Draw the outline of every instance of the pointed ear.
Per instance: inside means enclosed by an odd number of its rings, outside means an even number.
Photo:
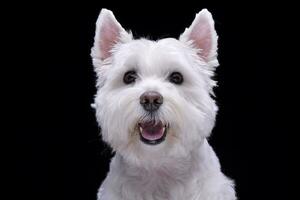
[[[210,61],[217,53],[217,41],[218,37],[215,30],[214,25],[214,21],[211,14],[207,9],[202,9],[196,16],[190,27],[186,29],[182,35],[180,37],[180,41],[188,43],[188,42],[192,42],[193,46],[199,50],[198,55],[203,59],[206,61]]]
[[[116,19],[111,11],[106,9],[102,9],[97,20],[96,25],[96,32],[94,40],[94,45],[92,49],[92,53],[91,54],[92,58],[100,59],[102,61],[110,57],[112,53],[113,48],[116,44],[125,42],[129,40],[131,40],[131,34],[127,33],[122,27]]]

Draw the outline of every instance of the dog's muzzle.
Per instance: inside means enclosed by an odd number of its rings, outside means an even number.
[[[142,122],[138,124],[138,127],[141,141],[145,143],[146,144],[153,145],[155,145],[159,144],[165,140],[167,132],[168,127],[167,125],[162,123],[162,121],[157,122],[153,121],[149,121],[145,122]]]

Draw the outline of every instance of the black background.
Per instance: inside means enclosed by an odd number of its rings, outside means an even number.
[[[271,6],[263,7],[258,4],[221,5],[211,1],[209,3],[196,3],[184,5],[175,2],[169,7],[142,2],[135,4],[120,5],[116,3],[109,5],[88,3],[64,6],[57,4],[44,4],[15,8],[11,14],[19,17],[11,19],[11,26],[14,31],[16,44],[13,45],[14,55],[12,62],[16,61],[15,75],[16,85],[11,91],[16,94],[16,111],[12,111],[15,123],[13,127],[16,132],[14,140],[15,147],[12,156],[15,166],[14,191],[11,196],[16,200],[18,196],[27,199],[78,199],[91,200],[96,199],[96,192],[107,172],[111,154],[109,148],[102,143],[98,136],[100,130],[97,125],[94,112],[90,107],[95,93],[95,76],[89,55],[93,40],[96,20],[102,7],[110,8],[124,28],[132,30],[135,36],[149,36],[153,39],[168,37],[178,37],[192,21],[196,13],[207,7],[213,15],[217,32],[219,36],[219,59],[220,65],[215,74],[219,84],[215,91],[220,109],[217,119],[217,123],[210,140],[221,162],[223,172],[235,180],[238,198],[243,200],[274,199],[289,199],[286,188],[290,185],[287,181],[287,149],[282,141],[282,134],[274,125],[275,112],[273,108],[274,78],[273,73],[277,65],[275,56],[276,44],[275,29],[278,22],[277,9]]]

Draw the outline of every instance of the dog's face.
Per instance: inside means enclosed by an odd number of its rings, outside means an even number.
[[[93,62],[98,78],[97,86],[98,90],[95,100],[97,120],[102,129],[102,138],[108,143],[128,161],[137,164],[157,165],[172,157],[181,156],[187,156],[205,137],[209,136],[214,124],[217,108],[214,101],[211,97],[213,87],[216,83],[211,78],[218,63],[217,58],[217,37],[214,27],[214,23],[210,13],[206,10],[201,11],[196,17],[191,26],[181,35],[179,40],[169,38],[156,41],[152,41],[145,39],[133,39],[131,34],[125,31],[117,21],[111,11],[104,9],[100,13],[97,23],[95,41],[92,51]]]

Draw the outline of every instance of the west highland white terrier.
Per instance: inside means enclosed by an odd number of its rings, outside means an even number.
[[[95,98],[95,107],[97,120],[102,130],[102,138],[115,150],[115,155],[111,161],[109,173],[99,189],[98,200],[236,200],[233,182],[221,172],[219,161],[217,157],[207,140],[214,126],[217,111],[217,107],[213,98],[213,88],[216,84],[212,77],[218,64],[217,55],[217,36],[212,15],[205,9],[198,13],[190,27],[186,29],[179,39],[168,38],[155,41],[144,39],[134,39],[131,33],[124,30],[116,20],[112,12],[103,8],[96,23],[96,31],[94,45],[91,53],[95,70],[98,78],[97,83],[98,92]]]

